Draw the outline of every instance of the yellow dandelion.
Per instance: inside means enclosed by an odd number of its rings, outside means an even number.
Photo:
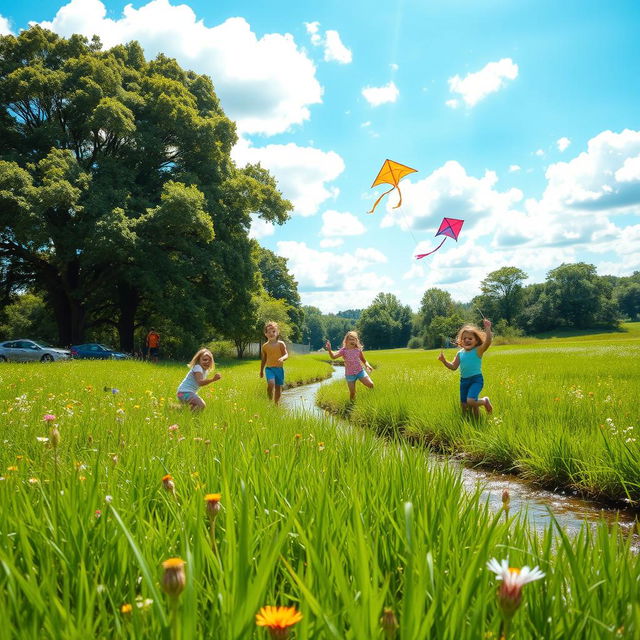
[[[256,616],[256,626],[267,627],[272,638],[287,639],[291,627],[302,619],[302,614],[297,611],[295,607],[288,607],[264,606]]]
[[[126,603],[121,606],[120,611],[122,615],[130,615],[132,612],[133,608],[131,604],[127,603]]]

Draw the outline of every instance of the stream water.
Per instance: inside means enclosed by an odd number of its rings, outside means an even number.
[[[490,508],[497,511],[502,508],[502,491],[508,488],[510,495],[510,514],[525,513],[530,524],[536,528],[543,528],[549,525],[552,514],[567,533],[576,533],[585,522],[593,524],[603,519],[609,523],[618,522],[622,530],[633,536],[633,547],[640,551],[640,535],[633,533],[637,515],[629,510],[621,510],[604,507],[598,503],[564,493],[559,493],[538,489],[515,476],[466,467],[460,462],[445,456],[434,454],[425,449],[425,455],[436,464],[448,464],[459,469],[462,475],[464,485],[471,491],[480,486],[483,499],[487,500]],[[320,382],[288,389],[283,392],[281,404],[289,410],[313,415],[324,420],[329,420],[346,428],[353,428],[347,423],[327,414],[315,404],[316,392],[321,385],[344,378],[344,367],[335,367],[332,376]],[[367,393],[365,387],[359,387],[358,393]],[[345,393],[348,393],[345,383]]]

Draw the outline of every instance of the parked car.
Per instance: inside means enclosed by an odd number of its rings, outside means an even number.
[[[89,343],[70,347],[71,356],[75,359],[126,359],[130,357],[128,354],[114,350],[100,343]]]
[[[20,340],[13,340],[0,343],[0,362],[12,361],[19,362],[27,362],[31,361],[50,362],[69,359],[70,355],[69,350],[52,347],[45,342],[22,339]]]

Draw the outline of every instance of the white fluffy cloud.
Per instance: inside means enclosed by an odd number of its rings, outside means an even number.
[[[258,38],[247,21],[240,17],[229,18],[219,25],[207,28],[187,4],[172,5],[168,0],[153,0],[138,8],[126,4],[120,19],[107,18],[106,6],[99,0],[72,0],[60,9],[52,20],[41,25],[65,36],[78,32],[89,37],[98,33],[106,47],[134,40],[141,42],[147,57],[154,57],[160,52],[176,58],[183,67],[211,76],[226,113],[237,122],[240,132],[274,135],[310,118],[309,106],[321,102],[322,89],[316,77],[314,64],[290,34],[271,33]]]
[[[518,65],[510,58],[504,58],[496,62],[490,62],[478,72],[467,74],[463,79],[458,74],[448,79],[450,93],[459,94],[467,107],[472,107],[489,95],[503,88],[509,80],[514,80],[518,75]],[[445,103],[454,109],[459,104],[457,99],[453,99]]]
[[[254,164],[259,162],[275,176],[278,182],[278,187],[286,198],[291,200],[294,206],[294,213],[304,216],[314,215],[326,199],[338,197],[339,189],[327,185],[342,173],[345,166],[341,156],[331,150],[327,152],[311,147],[302,147],[292,143],[281,145],[274,144],[255,148],[242,138],[232,151],[233,160],[240,166],[244,166],[248,163]]]
[[[267,221],[260,219],[256,214],[252,214],[251,228],[250,230],[249,237],[260,240],[259,239],[273,235],[275,232],[275,225]]]
[[[366,230],[363,224],[357,217],[350,213],[344,212],[340,212],[333,210],[328,210],[322,214],[323,224],[321,231],[321,235],[328,238],[359,235],[364,234]]]
[[[321,248],[334,248],[340,246],[344,244],[344,238],[333,237],[331,238],[323,238],[319,243]]]
[[[388,84],[381,87],[366,87],[362,89],[362,94],[367,101],[371,106],[376,107],[386,103],[395,103],[399,95],[399,90],[392,80]]]
[[[315,46],[322,46],[324,49],[324,60],[328,62],[334,61],[343,64],[347,64],[352,62],[352,51],[344,45],[338,32],[334,30],[327,30],[323,37],[320,32],[320,23],[316,21],[309,23],[305,23],[307,31],[310,35],[311,42]]]
[[[520,166],[516,164],[513,164],[509,166],[509,172],[512,173],[518,172],[522,169],[521,168]]]
[[[425,178],[414,182],[409,177],[402,181],[403,205],[401,209],[389,209],[396,203],[394,194],[387,202],[387,215],[383,218],[381,226],[386,227],[397,225],[404,229],[422,231],[438,227],[445,216],[464,220],[463,234],[477,228],[483,233],[491,233],[496,216],[509,212],[512,207],[522,199],[522,192],[516,188],[501,192],[494,188],[497,182],[497,175],[489,170],[479,179],[467,174],[463,166],[455,161],[449,161]]]
[[[640,131],[626,129],[619,133],[604,131],[588,141],[587,150],[568,162],[559,162],[548,167],[546,173],[548,184],[542,200],[550,207],[562,207],[588,211],[607,210],[611,213],[617,210],[623,211],[629,207],[634,207],[636,212],[640,206]]]
[[[7,35],[12,34],[12,29],[11,31],[9,19],[4,17],[0,14],[0,35]]]
[[[303,303],[318,306],[325,312],[341,308],[366,306],[376,294],[385,288],[389,288],[393,282],[388,276],[375,274],[371,268],[387,262],[386,256],[375,248],[359,248],[351,253],[337,253],[311,249],[305,242],[289,241],[277,242],[278,254],[288,259],[289,268],[298,282],[299,289]]]
[[[558,151],[563,152],[570,146],[571,142],[570,138],[564,137],[559,138],[556,143],[557,145]]]

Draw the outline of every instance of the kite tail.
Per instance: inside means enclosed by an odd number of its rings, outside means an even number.
[[[442,241],[436,248],[431,251],[427,253],[415,255],[416,259],[421,259],[433,253],[439,249],[445,241],[446,237],[442,240]]]
[[[397,187],[400,199],[399,200],[398,204],[393,207],[395,209],[400,207],[402,203],[402,194],[400,189],[399,186]]]
[[[397,187],[393,186],[389,190],[382,193],[375,202],[371,210],[366,213],[370,213],[369,214],[373,213],[375,209],[379,203],[382,198],[389,193],[395,188]]]

